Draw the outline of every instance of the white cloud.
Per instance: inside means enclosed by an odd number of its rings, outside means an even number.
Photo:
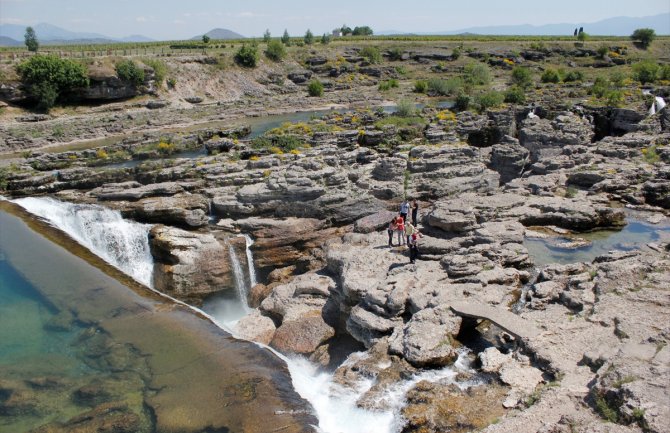
[[[142,22],[146,22],[149,20],[145,17],[141,16],[140,17],[136,17],[135,20],[137,22],[144,23]]]
[[[27,21],[23,20],[24,19],[16,18],[0,17],[0,24],[27,24]]]
[[[182,25],[180,24],[185,24],[185,21],[178,19],[176,19],[172,21],[173,24]]]

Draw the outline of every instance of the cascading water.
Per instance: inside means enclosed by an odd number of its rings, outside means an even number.
[[[363,431],[371,433],[392,433],[401,429],[398,413],[404,402],[404,394],[421,380],[449,382],[465,388],[477,383],[456,383],[455,378],[459,371],[471,371],[466,350],[462,351],[453,367],[423,372],[390,388],[383,397],[387,410],[381,411],[370,411],[357,407],[356,402],[374,383],[373,379],[364,380],[354,389],[345,388],[333,382],[333,374],[321,371],[306,359],[301,357],[288,358],[269,348],[285,361],[291,374],[294,387],[298,393],[312,404],[319,419],[319,431],[323,433],[357,433]],[[120,213],[100,206],[72,204],[48,198],[24,198],[13,201],[28,211],[45,219],[108,262],[151,288],[153,261],[148,244],[149,225],[123,220]],[[247,293],[245,273],[232,245],[228,244],[237,290],[247,315],[250,310],[246,300]],[[204,312],[194,307],[188,306],[194,310],[202,313],[228,332],[234,333],[229,326],[239,318],[239,311],[223,310],[218,314]],[[246,250],[249,267],[249,281],[254,285],[256,279],[252,255],[249,248],[253,242],[251,238],[244,234],[247,243]],[[164,295],[178,303],[182,302]]]
[[[247,259],[250,287],[254,286],[258,283],[256,274],[255,269],[253,256],[252,252],[250,248],[254,243],[253,239],[247,234],[241,235],[245,238],[246,246],[246,255]]]
[[[153,287],[152,281],[153,271],[153,258],[150,251],[148,240],[150,225],[124,220],[119,212],[100,206],[85,204],[76,204],[64,202],[49,198],[36,198],[30,197],[14,200],[14,202],[29,212],[42,218],[69,235],[76,241],[112,265],[146,286]]]
[[[241,265],[234,248],[229,242],[228,244],[229,254],[235,282],[237,294],[238,294],[239,300],[246,314],[250,310],[248,304],[247,297],[248,291],[246,285],[244,272]]]

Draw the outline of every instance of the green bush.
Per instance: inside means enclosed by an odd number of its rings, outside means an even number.
[[[662,67],[661,65],[658,75],[658,79],[668,81],[670,81],[670,65],[663,65]]]
[[[154,70],[156,85],[160,86],[164,81],[168,71],[167,66],[163,61],[156,59],[143,59],[142,62],[146,65],[150,67]]]
[[[240,48],[236,53],[234,57],[235,62],[239,65],[245,67],[252,68],[256,67],[259,57],[257,46],[253,44],[250,45],[244,44]]]
[[[381,53],[377,47],[373,46],[366,46],[360,51],[360,55],[366,59],[372,64],[376,64],[381,63],[382,59]]]
[[[415,106],[413,102],[407,99],[402,99],[397,102],[396,110],[394,114],[399,117],[410,117],[414,116],[416,110]]]
[[[578,41],[583,42],[587,40],[589,36],[587,33],[582,31],[583,32],[579,32],[577,36]]]
[[[446,80],[433,78],[428,80],[427,85],[429,93],[442,96],[452,96],[457,94],[463,87],[463,79],[456,77]]]
[[[388,53],[389,59],[389,60],[393,61],[397,61],[401,60],[403,52],[403,50],[397,47],[390,49]]]
[[[513,86],[506,91],[504,97],[504,101],[508,103],[521,104],[525,103],[525,92],[523,88],[519,86]]]
[[[475,103],[480,111],[482,112],[490,108],[496,107],[502,104],[505,98],[501,92],[495,91],[490,91],[478,95],[475,99]]]
[[[583,72],[576,70],[571,70],[571,71],[561,74],[564,82],[584,81],[583,80],[584,76]]]
[[[610,90],[605,93],[605,100],[607,105],[611,107],[621,107],[624,102],[624,95],[622,91],[618,90]]]
[[[463,79],[466,84],[473,85],[485,85],[489,83],[491,78],[490,68],[485,63],[470,63],[464,67]]]
[[[354,28],[352,32],[351,32],[353,36],[369,36],[373,35],[373,30],[368,26],[358,26]]]
[[[603,59],[609,52],[609,47],[606,45],[600,45],[596,51],[597,51],[598,55],[599,58]]]
[[[378,89],[381,91],[387,91],[391,89],[392,88],[397,88],[399,85],[397,80],[395,79],[389,79],[391,80],[384,81],[380,83]]]
[[[72,60],[64,59],[51,55],[36,55],[17,66],[17,71],[23,84],[27,87],[28,91],[37,101],[40,108],[46,110],[53,107],[58,98],[77,88],[87,87],[89,82],[85,66]]]
[[[457,47],[458,48],[454,48],[452,51],[451,59],[453,60],[457,60],[461,55],[461,50]]]
[[[294,135],[278,135],[274,136],[269,136],[257,137],[252,140],[251,143],[252,148],[259,149],[268,149],[274,147],[280,148],[284,152],[289,152],[298,149],[304,145],[302,137]]]
[[[516,66],[512,71],[512,83],[516,85],[524,88],[528,88],[533,84],[532,79],[532,73],[528,68],[520,66]]]
[[[428,88],[428,82],[424,80],[417,80],[414,87],[414,91],[418,93],[426,93],[426,92]]]
[[[308,86],[308,92],[310,96],[314,97],[318,97],[322,96],[324,91],[324,87],[322,83],[320,81],[316,80],[311,80]]]
[[[560,74],[555,70],[551,68],[547,68],[543,73],[541,77],[541,81],[544,83],[558,83],[561,81]]]
[[[144,83],[145,76],[144,69],[138,66],[134,61],[130,60],[124,60],[118,63],[117,63],[115,67],[117,75],[121,80],[132,84],[133,86],[138,87]]]
[[[622,87],[624,84],[625,79],[626,81],[626,75],[622,72],[617,70],[617,71],[612,72],[610,75],[610,79],[613,84],[618,87]]]
[[[320,41],[322,45],[326,45],[330,43],[331,41],[331,36],[326,33],[325,32],[322,36]]]
[[[463,111],[467,110],[470,106],[471,98],[469,95],[462,93],[456,97],[454,108],[459,111]]]
[[[637,63],[632,66],[633,72],[633,78],[638,81],[642,84],[651,83],[655,81],[659,72],[659,65],[652,61],[648,60]]]
[[[590,93],[599,98],[601,98],[609,91],[611,86],[609,80],[603,77],[597,77],[592,86],[590,90]]]
[[[655,31],[649,28],[643,28],[639,29],[636,29],[631,36],[631,40],[638,42],[645,49],[647,49],[651,43],[652,43],[656,36]]]
[[[286,50],[283,43],[276,39],[270,41],[267,45],[265,52],[266,57],[274,61],[279,62],[284,58],[286,54]]]

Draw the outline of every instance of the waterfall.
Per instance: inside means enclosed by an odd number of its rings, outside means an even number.
[[[657,112],[661,110],[666,106],[666,102],[665,101],[662,97],[656,96],[655,98],[655,102],[656,110]]]
[[[243,270],[234,248],[229,242],[228,246],[232,269],[235,282],[236,290],[241,304],[246,314],[250,310],[248,304],[247,298],[248,292],[245,279],[244,270]]]
[[[148,240],[150,225],[137,223],[123,219],[120,212],[96,205],[67,203],[50,198],[27,197],[12,201],[31,213],[47,221],[53,226],[66,233],[76,241],[107,262],[146,286],[153,287],[152,279],[153,273],[153,258],[150,251]]]
[[[247,258],[250,288],[254,286],[258,283],[256,274],[255,269],[253,256],[252,252],[250,248],[254,243],[253,239],[247,234],[241,235],[245,238],[246,246],[246,254]]]

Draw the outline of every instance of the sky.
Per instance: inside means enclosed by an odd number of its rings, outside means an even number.
[[[73,31],[99,33],[113,37],[122,37],[134,34],[140,34],[154,39],[167,40],[185,39],[202,34],[216,27],[229,29],[248,37],[261,36],[267,28],[273,36],[280,36],[286,28],[291,35],[300,36],[309,28],[314,34],[322,34],[345,24],[351,27],[367,25],[377,32],[392,30],[407,32],[431,32],[455,30],[477,26],[517,24],[587,23],[618,16],[640,17],[670,12],[670,0],[379,0],[182,0],[0,0],[0,24],[34,25],[45,22]]]

